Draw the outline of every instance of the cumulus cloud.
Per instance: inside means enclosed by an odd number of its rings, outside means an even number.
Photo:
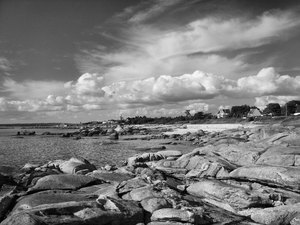
[[[145,79],[115,82],[109,85],[104,85],[103,78],[97,75],[85,74],[80,77],[76,82],[69,82],[65,85],[71,90],[69,94],[64,100],[66,104],[77,106],[82,106],[82,109],[125,108],[156,105],[194,100],[206,100],[213,99],[219,96],[227,96],[233,98],[243,98],[258,97],[272,95],[276,96],[289,95],[294,95],[300,92],[300,76],[292,77],[288,75],[280,75],[273,67],[269,68],[264,68],[255,75],[241,78],[237,80],[228,79],[224,77],[199,71],[189,74],[185,74],[177,76],[163,75],[156,77],[152,77]],[[59,103],[63,103],[62,98]]]
[[[43,97],[50,91],[45,89],[43,94],[41,89],[33,91],[28,89],[32,85],[19,83],[10,80],[6,85],[6,90],[14,91],[11,87],[22,88],[30,93],[19,99],[14,99],[15,96],[19,96],[19,90],[7,97],[0,98],[0,111],[5,112],[9,111],[14,112],[78,112],[105,111],[109,110],[115,112],[109,116],[121,114],[132,115],[169,116],[182,115],[183,111],[187,109],[193,114],[199,111],[207,111],[211,108],[206,101],[216,100],[221,97],[234,99],[255,98],[255,105],[262,107],[271,102],[277,102],[281,104],[289,100],[298,99],[300,91],[300,76],[281,75],[272,68],[264,68],[255,75],[241,78],[237,80],[229,79],[225,77],[199,71],[189,74],[185,74],[177,76],[163,75],[144,79],[129,81],[121,81],[106,85],[103,77],[96,74],[84,74],[74,81],[67,82],[63,85],[65,89],[62,95],[50,94],[43,98],[32,98],[33,93],[38,93]]]
[[[101,96],[104,94],[101,88],[104,84],[104,79],[103,77],[96,74],[85,73],[78,78],[76,82],[68,82],[63,85],[67,88],[69,88],[77,94],[80,95],[97,96]]]
[[[111,85],[106,86],[101,89],[107,94],[106,95],[117,102],[130,103],[153,104],[184,101],[196,99],[212,99],[218,96],[227,96],[233,98],[248,98],[272,95],[277,96],[281,96],[285,95],[294,96],[300,91],[300,76],[293,77],[288,75],[280,75],[274,68],[270,67],[271,68],[264,68],[255,75],[251,76],[243,77],[237,80],[228,79],[222,76],[196,71],[191,74],[185,74],[178,76],[172,76],[162,75],[156,78],[152,77],[147,79],[123,82],[116,82]]]
[[[222,84],[225,80],[223,78],[209,74],[204,73],[199,71],[197,71],[192,74],[185,74],[181,76],[176,77],[166,76],[164,75],[159,77],[156,81],[153,87],[153,91],[155,96],[164,100],[169,101],[176,101],[189,100],[198,98],[203,99],[210,99],[214,97],[219,94],[219,90],[221,89]]]
[[[300,76],[292,77],[288,75],[281,75],[277,73],[273,67],[269,68],[265,68],[261,70],[258,74],[254,76],[244,77],[238,79],[237,84],[238,88],[236,89],[243,94],[242,95],[252,96],[275,95],[294,95],[300,92]]]
[[[196,71],[191,74],[184,74],[180,76],[176,76],[162,75],[157,78],[152,77],[147,79],[141,80],[117,82],[102,88],[106,95],[120,102],[133,103],[145,103],[149,104],[184,101],[195,99],[210,99],[218,96],[223,89],[235,83],[223,77],[205,73],[200,71]]]
[[[188,104],[185,108],[186,110],[190,110],[191,115],[192,114],[195,114],[197,112],[207,112],[209,109],[209,105],[206,103],[202,103],[203,102],[199,103],[193,103],[189,105]]]

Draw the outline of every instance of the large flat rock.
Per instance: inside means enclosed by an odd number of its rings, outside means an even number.
[[[204,180],[192,184],[187,188],[187,192],[192,195],[203,198],[205,198],[204,200],[219,207],[226,209],[226,210],[236,212],[234,211],[256,206],[265,206],[270,205],[269,196],[256,192],[252,192],[244,188],[228,184],[220,181],[214,180]]]
[[[251,167],[242,167],[238,168],[230,173],[229,176],[232,178],[258,182],[263,183],[267,185],[273,185],[288,188],[296,191],[300,190],[300,167],[290,167],[268,166],[253,166]]]
[[[12,214],[1,223],[1,225],[13,225],[17,224],[28,225],[42,225],[46,224],[57,225],[81,225],[79,224],[94,225],[120,224],[129,225],[143,222],[143,210],[139,207],[137,203],[132,201],[118,200],[110,198],[112,199],[97,199],[97,201],[74,201],[39,205],[29,209]],[[21,224],[17,222],[21,220]]]
[[[79,175],[64,174],[60,174],[58,175],[50,175],[40,178],[34,186],[27,191],[32,192],[44,190],[52,190],[56,189],[61,190],[74,190],[90,185],[103,183],[104,182],[100,180],[89,176]]]
[[[16,213],[25,210],[31,209],[37,206],[50,204],[57,203],[67,202],[78,201],[94,201],[96,200],[98,196],[97,195],[79,194],[72,193],[65,191],[55,191],[49,190],[51,191],[44,191],[24,196],[20,198],[19,198],[17,203],[14,207],[12,211],[12,213]]]
[[[297,158],[300,157],[300,148],[298,147],[288,147],[280,145],[278,146],[270,146],[260,157],[257,161],[256,164],[261,165],[283,166],[300,166],[297,162]]]
[[[300,203],[292,205],[286,205],[261,209],[250,209],[249,211],[249,215],[251,219],[258,223],[269,225],[289,225],[292,220],[298,216],[300,216]]]

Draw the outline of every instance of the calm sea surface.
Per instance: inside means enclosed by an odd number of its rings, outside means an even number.
[[[162,139],[149,141],[141,140],[136,140],[132,141],[124,140],[125,137],[121,136],[119,141],[114,141],[114,144],[103,144],[103,142],[107,142],[107,137],[89,137],[78,140],[74,140],[71,138],[63,138],[59,136],[42,136],[41,134],[46,131],[55,132],[70,132],[73,130],[51,129],[34,129],[38,135],[34,136],[26,136],[23,138],[19,138],[15,136],[20,129],[0,129],[0,165],[9,165],[21,167],[27,162],[34,163],[45,163],[51,160],[60,159],[68,159],[71,157],[82,156],[98,167],[107,164],[113,164],[120,165],[121,161],[140,152],[135,150],[136,147],[143,147],[160,146],[158,145],[171,141]],[[196,148],[187,143],[186,144],[172,145],[164,145],[169,149],[173,149],[182,150],[184,153]],[[26,129],[32,131],[34,130]]]

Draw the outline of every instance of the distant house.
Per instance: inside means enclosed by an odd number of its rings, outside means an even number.
[[[296,106],[296,113],[295,111],[294,115],[299,116],[300,114],[300,105],[298,103]]]
[[[263,116],[262,112],[257,108],[254,108],[250,109],[250,110],[247,115],[247,117],[258,117]]]
[[[217,118],[225,118],[229,116],[230,114],[230,109],[220,109],[217,114]]]

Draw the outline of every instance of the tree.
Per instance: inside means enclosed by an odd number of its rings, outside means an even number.
[[[298,106],[300,105],[300,101],[298,100],[294,100],[287,102],[281,109],[282,115],[289,115],[294,114],[297,110]]]
[[[281,108],[279,104],[277,103],[269,103],[263,111],[264,114],[275,116],[280,116],[281,114]]]
[[[191,117],[190,110],[185,110],[186,117],[189,118]]]
[[[250,110],[250,106],[246,105],[242,105],[240,106],[232,106],[231,110],[230,117],[242,117],[247,115]]]
[[[203,112],[199,111],[200,112],[196,112],[193,117],[194,120],[200,120],[205,118],[205,114]]]

